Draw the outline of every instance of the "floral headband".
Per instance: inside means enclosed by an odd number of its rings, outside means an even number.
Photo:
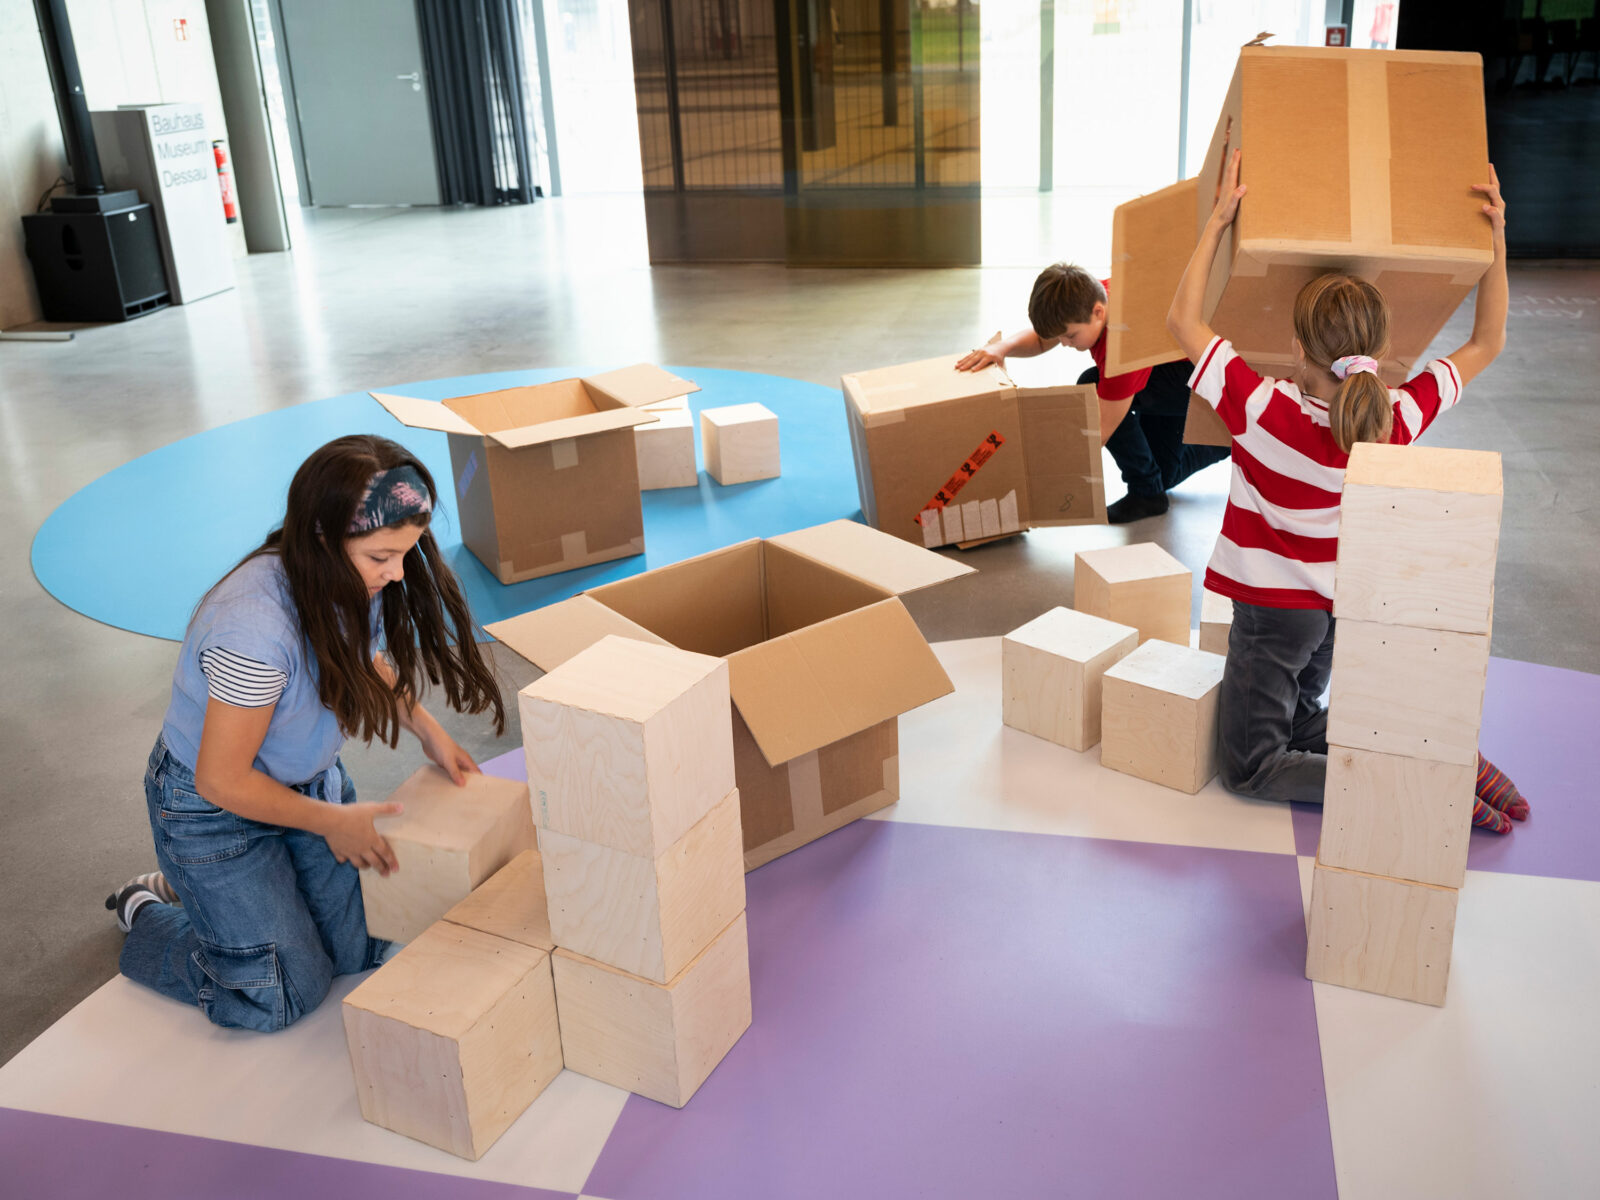
[[[417,470],[408,464],[376,473],[367,486],[347,531],[347,536],[363,535],[397,523],[409,517],[430,514],[432,509],[430,493]]]

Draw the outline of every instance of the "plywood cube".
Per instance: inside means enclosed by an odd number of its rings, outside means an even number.
[[[743,912],[695,959],[666,985],[645,980],[560,948],[552,957],[565,1065],[577,1072],[674,1107],[683,1107],[752,1022],[746,921]]]
[[[1480,634],[1489,633],[1502,502],[1501,459],[1498,453],[1363,443],[1353,449],[1342,494],[1334,602],[1337,617]]]
[[[1073,606],[1076,610],[1138,628],[1141,642],[1157,638],[1185,647],[1189,646],[1192,573],[1165,550],[1151,542],[1082,552],[1076,554]]]
[[[1327,735],[1330,744],[1451,763],[1475,764],[1489,650],[1489,636],[1340,619],[1336,624]]]
[[[1450,963],[1457,899],[1457,890],[1331,867],[1319,863],[1315,866],[1309,915],[1307,975],[1312,980],[1435,1005],[1444,1004]]]
[[[549,927],[542,860],[538,850],[528,850],[520,854],[444,914],[444,920],[546,951],[555,949]]]
[[[696,463],[693,419],[686,398],[646,407],[646,411],[659,414],[659,421],[635,427],[635,445],[641,491],[697,486],[699,479]]]
[[[545,951],[442,921],[429,928],[347,995],[341,1008],[362,1114],[366,1120],[469,1159],[478,1159],[561,1071],[562,1061],[550,957]]]
[[[611,635],[595,643],[520,692],[520,712],[534,816],[540,828],[650,859],[656,859],[735,789],[728,665],[721,659]]]
[[[1005,725],[1081,752],[1099,743],[1101,734],[1101,680],[1106,669],[1138,647],[1138,629],[1058,606],[1002,638],[1002,714]]]
[[[359,872],[368,931],[372,937],[405,942],[442,918],[449,909],[521,852],[534,848],[536,841],[526,784],[476,773],[468,774],[466,785],[458,788],[441,769],[429,765],[421,768],[388,798],[405,806],[401,814],[376,818],[375,827],[389,842],[399,866],[386,877],[371,869]]]
[[[739,793],[735,790],[679,840],[654,860],[549,831],[543,835],[542,855],[551,934],[558,946],[638,976],[663,983],[674,977],[720,933],[745,906],[744,868]]]
[[[1152,639],[1106,670],[1103,678],[1101,765],[1191,794],[1199,791],[1217,772],[1217,707],[1225,661],[1220,655]]]
[[[1326,865],[1441,886],[1460,887],[1464,878],[1475,793],[1476,765],[1445,763],[1330,745],[1318,860]]]
[[[1233,616],[1233,602],[1231,598],[1220,595],[1207,589],[1202,589],[1201,621],[1199,635],[1199,649],[1221,655],[1227,654]]]
[[[759,402],[740,405],[703,409],[700,414],[702,443],[707,471],[719,484],[730,485],[780,476],[779,428],[777,416]]]

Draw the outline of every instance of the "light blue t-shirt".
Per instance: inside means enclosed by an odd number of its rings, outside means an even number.
[[[162,736],[170,753],[192,771],[196,766],[209,690],[200,655],[217,648],[281,672],[286,681],[253,766],[278,782],[291,786],[310,782],[329,773],[345,740],[334,714],[319,699],[317,663],[306,646],[289,586],[278,554],[263,554],[245,563],[215,588],[190,623],[180,650]],[[369,616],[375,654],[379,643],[382,597],[376,597]],[[327,795],[336,800],[340,792],[330,778]]]

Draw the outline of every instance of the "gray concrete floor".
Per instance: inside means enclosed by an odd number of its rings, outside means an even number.
[[[0,579],[8,635],[0,643],[4,868],[0,884],[0,1062],[115,973],[121,938],[100,903],[109,889],[153,864],[140,787],[143,764],[163,713],[177,646],[102,626],[56,603],[27,570],[29,542],[48,513],[80,487],[129,459],[206,428],[333,394],[414,380],[540,365],[619,365],[641,359],[778,373],[834,387],[841,372],[961,350],[1022,321],[1032,269],[855,272],[754,267],[648,268],[638,199],[574,198],[521,209],[332,211],[309,215],[294,251],[241,262],[238,290],[119,327],[96,328],[69,345],[0,343],[0,544],[11,567]],[[1494,653],[1600,673],[1600,440],[1592,368],[1600,331],[1600,269],[1558,265],[1515,266],[1509,350],[1430,438],[1436,444],[1501,450],[1507,484]],[[1170,515],[1132,527],[1040,531],[967,554],[980,574],[910,600],[914,613],[932,640],[998,634],[1069,598],[1075,550],[1133,540],[1157,540],[1194,569],[1204,565],[1225,501],[1226,469],[1213,466],[1178,491]],[[346,758],[366,798],[380,798],[416,766],[418,754],[352,747]],[[478,721],[446,718],[458,738],[482,758],[517,746],[516,724],[498,741]],[[496,651],[509,696],[535,673],[514,656]],[[1080,362],[1060,352],[1029,367],[1074,378]],[[1439,338],[1441,353],[1463,340],[1470,316],[1463,311]]]

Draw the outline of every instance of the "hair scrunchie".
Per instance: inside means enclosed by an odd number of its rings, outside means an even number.
[[[347,531],[347,536],[362,535],[397,523],[409,517],[431,513],[432,503],[428,489],[416,469],[408,464],[376,473],[367,486]]]
[[[1331,372],[1338,380],[1345,380],[1349,375],[1363,372],[1370,372],[1376,374],[1378,370],[1378,362],[1370,357],[1362,355],[1352,355],[1339,358],[1333,361],[1330,367]]]

